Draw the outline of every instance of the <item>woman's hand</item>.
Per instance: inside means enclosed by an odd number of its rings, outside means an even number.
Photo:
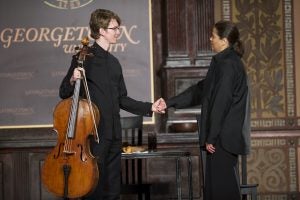
[[[215,147],[211,144],[207,144],[206,142],[206,150],[210,153],[214,153],[215,151]]]

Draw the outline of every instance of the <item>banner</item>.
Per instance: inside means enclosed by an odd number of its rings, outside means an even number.
[[[151,0],[44,0],[37,1],[31,0],[23,1],[11,0],[0,2],[0,66],[0,86],[1,90],[0,107],[0,128],[37,127],[51,127],[53,119],[52,114],[56,104],[60,101],[58,94],[60,84],[69,67],[75,47],[81,45],[81,39],[85,36],[89,36],[89,25],[90,13],[99,8],[111,10],[119,15],[122,21],[118,43],[110,47],[110,52],[118,58],[121,63],[129,97],[143,101],[153,101],[152,55],[151,16]],[[153,118],[145,118],[145,123],[153,123]],[[122,112],[122,117],[130,114]],[[89,44],[92,45],[93,39]]]

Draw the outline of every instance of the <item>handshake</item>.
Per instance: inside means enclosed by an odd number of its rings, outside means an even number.
[[[162,98],[159,99],[155,102],[152,104],[152,111],[156,113],[162,114],[165,113],[165,110],[167,107],[165,100]]]

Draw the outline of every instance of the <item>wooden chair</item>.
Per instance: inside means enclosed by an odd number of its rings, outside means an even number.
[[[143,177],[142,171],[143,167],[142,159],[122,159],[121,186],[121,194],[138,194],[138,200],[143,200],[143,193],[146,200],[150,200],[150,184],[143,183],[142,177]],[[126,143],[126,145],[135,146],[142,146],[143,120],[143,116],[132,116],[130,117],[121,117],[122,136],[123,144]]]
[[[247,197],[250,196],[251,200],[257,200],[257,190],[258,184],[248,184],[247,181],[247,156],[245,155],[241,155],[243,156],[239,156],[239,160],[237,168],[238,169],[241,171],[240,176],[241,176],[240,179],[240,190],[242,198],[242,200],[247,200]],[[203,188],[201,189],[204,189],[205,179],[206,156],[206,150],[204,146],[200,146],[200,157],[202,165],[202,172]],[[200,123],[201,115],[196,115],[197,125],[198,125],[198,129],[199,141],[200,139]]]

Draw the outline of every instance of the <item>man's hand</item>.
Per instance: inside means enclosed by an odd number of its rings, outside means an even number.
[[[152,105],[152,111],[156,113],[161,113],[159,114],[164,113],[165,113],[165,109],[167,108],[166,104],[163,98],[158,99],[156,102],[155,101]]]
[[[77,79],[81,79],[82,77],[82,73],[84,73],[84,69],[82,68],[78,68],[80,67],[76,68],[75,68],[73,72],[73,74],[70,80],[70,83],[73,85],[76,81]]]

